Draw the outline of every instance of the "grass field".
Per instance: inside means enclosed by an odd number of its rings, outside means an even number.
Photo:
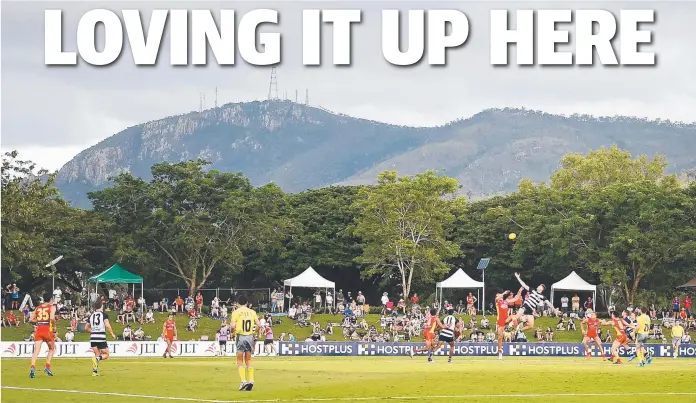
[[[184,315],[176,315],[176,319],[180,340],[199,340],[201,335],[207,335],[210,340],[214,340],[215,333],[220,327],[220,321],[207,318],[199,319],[199,332],[192,333],[185,330],[189,319]],[[281,325],[274,325],[274,334],[277,339],[283,333],[293,333],[297,340],[303,340],[310,335],[312,327],[298,327],[291,319],[281,317]],[[18,327],[3,328],[0,337],[2,341],[20,341],[28,337],[32,330],[31,324],[23,324]],[[580,342],[582,338],[579,324],[576,320],[577,331],[554,331],[554,342]],[[146,335],[151,335],[155,339],[160,335],[163,322],[166,318],[166,314],[155,314],[156,323],[142,326]],[[313,315],[312,320],[324,325],[328,322],[341,322],[343,316],[323,315]],[[554,329],[558,319],[538,318],[535,324],[545,330],[547,326]],[[61,320],[58,324],[58,334],[62,339],[69,324],[69,321]],[[375,325],[379,328],[380,315],[367,315],[366,320],[369,324]],[[335,334],[327,336],[328,341],[344,341],[339,329],[335,329]],[[115,322],[115,316],[111,321],[116,335],[122,335],[124,326]],[[89,341],[89,334],[77,333],[74,341]],[[527,337],[532,341],[533,331],[527,331]],[[466,316],[461,316],[467,324],[470,318]],[[492,324],[496,318],[489,315]],[[608,326],[603,326],[602,330],[609,330]]]
[[[696,403],[696,361],[688,359],[655,359],[651,365],[641,368],[634,364],[612,365],[597,359],[587,360],[579,358],[507,358],[501,362],[494,358],[461,357],[450,365],[440,356],[430,365],[424,358],[360,357],[284,357],[255,359],[256,386],[252,392],[237,392],[239,381],[233,358],[205,359],[113,359],[100,364],[101,377],[92,377],[90,359],[56,359],[53,364],[54,378],[40,372],[35,380],[28,377],[28,360],[2,359],[2,403],[38,402],[64,403],[71,402],[130,403],[187,402],[229,403],[234,402],[350,402],[435,402],[498,403],[537,402],[688,403]]]

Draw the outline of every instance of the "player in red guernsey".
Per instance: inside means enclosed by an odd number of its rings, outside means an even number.
[[[621,364],[622,362],[619,356],[619,347],[623,346],[628,348],[629,344],[629,340],[626,332],[626,328],[625,323],[623,319],[616,311],[611,311],[611,321],[601,321],[601,325],[611,325],[616,332],[616,337],[612,345],[611,350],[611,361],[615,364]]]
[[[499,360],[502,360],[503,350],[504,329],[508,319],[509,313],[509,309],[508,298],[510,295],[510,291],[507,290],[502,293],[496,295],[495,299],[497,315],[497,319],[496,326],[497,324],[498,342],[498,352]]]
[[[498,353],[499,359],[502,359],[504,334],[506,325],[511,319],[509,314],[511,309],[517,301],[521,301],[521,294],[524,288],[521,288],[515,296],[512,296],[510,291],[508,290],[496,295],[495,301],[496,303],[497,319],[496,323],[498,336]]]
[[[416,353],[427,351],[428,353],[428,361],[432,362],[435,333],[437,329],[437,325],[439,310],[433,309],[430,310],[431,317],[426,321],[423,335],[425,340],[425,347],[409,351],[412,359],[414,355]]]
[[[163,358],[166,358],[168,353],[170,358],[174,358],[171,353],[172,344],[174,340],[178,335],[176,327],[176,324],[174,320],[174,315],[170,314],[167,321],[163,325],[162,332],[162,336],[165,340],[167,344],[167,347],[163,355]]]
[[[518,291],[516,295],[513,296],[511,295],[507,297],[507,303],[509,310],[508,312],[512,311],[514,312],[516,307],[521,307],[523,300],[522,296],[522,292],[525,290],[522,286]],[[508,315],[505,323],[513,322],[512,324],[515,328],[518,324],[515,315]]]
[[[606,357],[603,351],[601,341],[597,333],[597,330],[601,323],[594,312],[588,309],[586,317],[581,323],[581,328],[584,335],[582,343],[585,349],[587,359],[590,359],[591,355],[589,349],[588,343],[591,341],[594,341],[598,347],[601,353],[602,359],[606,361]],[[587,325],[587,329],[584,328],[585,323]]]
[[[35,365],[43,343],[48,344],[48,355],[44,370],[47,375],[53,376],[51,368],[51,361],[55,351],[55,317],[56,307],[51,303],[42,303],[35,309],[30,318],[30,322],[36,323],[36,331],[34,335],[34,349],[31,361],[30,378],[35,378]]]

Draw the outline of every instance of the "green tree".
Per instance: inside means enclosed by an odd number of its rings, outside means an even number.
[[[38,276],[43,267],[49,260],[48,242],[43,230],[50,221],[50,217],[44,212],[45,207],[59,194],[53,184],[56,174],[49,174],[45,169],[38,170],[33,162],[18,159],[18,151],[13,151],[3,154],[1,187],[2,193],[1,203],[2,261],[3,278],[10,278],[14,281],[19,281],[23,276],[32,272]]]
[[[14,151],[3,156],[2,180],[2,258],[3,276],[22,283],[22,289],[38,289],[42,286],[46,292],[51,285],[50,279],[55,276],[57,285],[65,286],[78,291],[82,289],[84,278],[103,268],[104,263],[111,258],[110,223],[95,213],[70,207],[60,196],[53,184],[55,175],[43,170],[37,170],[34,163],[18,159],[18,153]],[[64,256],[54,273],[52,267],[46,268],[46,263],[58,255]]]
[[[122,249],[117,254],[145,263],[150,259],[161,270],[184,281],[192,294],[205,285],[215,270],[223,268],[228,272],[238,272],[241,268],[244,248],[251,244],[260,245],[284,234],[277,218],[277,212],[284,199],[282,191],[274,184],[255,188],[240,174],[224,173],[214,170],[204,171],[207,162],[199,160],[173,164],[162,163],[152,166],[152,181],[148,183],[129,174],[122,174],[113,179],[116,186],[90,194],[95,210],[108,216],[115,222],[121,233],[131,235],[119,245]]]
[[[287,195],[287,204],[283,215],[287,220],[286,225],[287,233],[282,242],[248,250],[243,277],[243,282],[257,286],[267,286],[295,275],[311,266],[334,281],[341,283],[343,287],[352,287],[359,278],[359,266],[354,259],[360,255],[362,250],[359,240],[346,229],[352,224],[355,214],[351,206],[357,196],[359,187],[330,186]]]
[[[518,217],[525,229],[525,235],[516,246],[521,254],[537,256],[536,262],[542,269],[560,265],[572,268],[585,268],[596,274],[604,284],[620,289],[626,301],[631,304],[641,285],[656,272],[681,259],[688,251],[688,241],[693,240],[685,213],[690,202],[673,176],[664,176],[665,161],[659,157],[652,160],[642,157],[632,160],[629,154],[614,147],[607,150],[600,150],[583,157],[572,155],[564,158],[562,168],[553,174],[549,186],[542,184],[535,186],[523,182],[520,187],[520,193],[525,201],[519,205]]]
[[[357,260],[364,265],[363,277],[377,277],[383,283],[388,283],[397,278],[405,297],[410,295],[412,283],[416,277],[420,282],[431,282],[450,270],[445,261],[460,254],[459,245],[445,238],[454,222],[456,215],[462,214],[465,208],[465,199],[455,196],[460,187],[456,179],[437,175],[431,171],[414,176],[398,177],[396,172],[388,171],[379,175],[377,185],[360,189],[358,200],[354,204],[358,214],[352,232],[362,239],[364,247],[363,254]]]

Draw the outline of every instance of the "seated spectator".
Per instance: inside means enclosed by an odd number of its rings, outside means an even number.
[[[133,341],[134,339],[133,331],[132,330],[130,326],[131,325],[126,325],[126,326],[123,331],[123,340],[126,341]]]
[[[553,342],[553,330],[549,327],[547,327],[545,334],[545,341],[548,342]]]
[[[198,326],[197,319],[194,317],[192,317],[189,321],[188,325],[186,329],[187,330],[191,332],[197,332]]]
[[[289,318],[294,320],[297,316],[297,306],[296,304],[292,304],[294,305],[290,307],[288,312],[288,316]]]
[[[165,312],[169,310],[168,299],[166,298],[162,298],[159,305],[160,309],[161,312]]]
[[[686,344],[690,344],[691,342],[691,337],[689,333],[687,332],[685,332],[682,338],[682,343]]]
[[[543,341],[543,337],[544,337],[543,333],[540,327],[539,327],[535,330],[534,335],[535,339],[539,342]]]
[[[557,330],[558,330],[562,331],[566,329],[566,324],[564,320],[564,318],[560,318],[555,328]]]
[[[488,318],[487,317],[483,317],[481,320],[481,329],[490,329],[490,322]]]
[[[143,326],[139,326],[137,330],[133,333],[133,337],[138,341],[143,341],[145,338],[145,333],[142,327]]]
[[[68,342],[72,342],[74,339],[74,332],[70,329],[68,329],[65,334],[65,341]]]
[[[398,302],[397,307],[397,311],[401,311],[405,316],[406,313],[406,303],[404,299],[402,297]]]
[[[145,317],[145,323],[155,323],[154,314],[152,310],[153,309],[149,309]]]
[[[177,313],[179,312],[183,313],[184,311],[184,300],[182,299],[180,295],[179,294],[175,300],[175,308]]]
[[[461,314],[460,315],[464,313],[466,307],[462,300],[459,300],[459,302],[456,306],[456,310],[457,314]]]
[[[117,323],[122,323],[122,324],[126,322],[125,316],[125,312],[122,310],[120,310],[118,315],[117,316],[117,320],[116,318]]]
[[[8,311],[6,315],[7,322],[8,326],[12,326],[19,327],[20,323],[17,317],[13,311]]]
[[[25,305],[22,311],[23,323],[27,323],[30,319],[31,312],[28,304],[25,304]]]
[[[573,319],[569,319],[567,325],[566,330],[569,331],[577,331],[575,322]]]

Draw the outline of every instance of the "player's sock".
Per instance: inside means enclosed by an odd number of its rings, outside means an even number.
[[[254,368],[252,367],[248,367],[247,370],[247,381],[250,382],[254,382]]]
[[[642,350],[641,350],[637,352],[637,357],[641,363],[644,362],[644,354]]]
[[[242,366],[238,366],[238,371],[241,381],[245,383],[247,381],[246,378],[246,368]]]

